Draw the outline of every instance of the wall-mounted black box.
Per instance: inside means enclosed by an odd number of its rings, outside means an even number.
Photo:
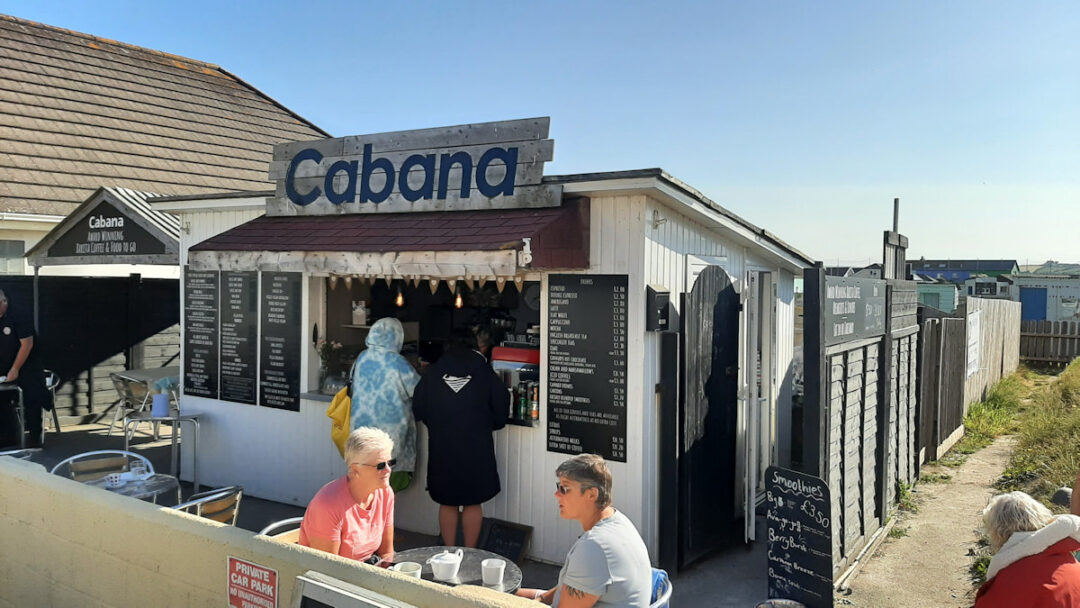
[[[670,293],[667,287],[659,285],[647,285],[646,304],[646,331],[667,331],[669,327],[669,309]]]

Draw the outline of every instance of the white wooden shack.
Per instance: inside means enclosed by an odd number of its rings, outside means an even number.
[[[811,260],[769,232],[755,226],[660,169],[543,177],[542,162],[551,158],[547,118],[292,144],[277,147],[272,175],[279,177],[278,192],[159,198],[151,202],[155,208],[181,217],[181,265],[191,272],[258,272],[264,288],[270,273],[295,272],[300,277],[299,326],[303,336],[287,355],[297,360],[301,387],[296,411],[184,393],[181,409],[204,416],[198,456],[200,481],[209,485],[240,484],[253,496],[304,506],[324,483],[343,473],[342,461],[329,439],[328,398],[317,393],[319,360],[309,335],[315,323],[326,329],[334,281],[347,277],[360,284],[430,285],[451,294],[463,283],[539,284],[541,419],[536,427],[509,425],[495,434],[502,492],[485,506],[485,515],[532,527],[530,557],[560,564],[581,530],[576,523],[560,520],[552,491],[555,467],[568,455],[551,450],[550,376],[552,283],[565,284],[568,277],[598,275],[625,277],[625,363],[624,406],[623,462],[610,458],[615,484],[615,504],[637,524],[655,562],[661,553],[689,562],[707,547],[685,548],[661,528],[680,517],[686,530],[696,519],[717,519],[714,512],[689,512],[678,504],[679,484],[687,484],[730,506],[720,544],[753,536],[753,526],[738,523],[763,488],[761,475],[769,464],[790,465],[794,307],[794,279]],[[311,175],[350,146],[359,152],[366,142],[413,142],[409,154],[425,156],[446,150],[518,145],[490,134],[527,132],[539,154],[520,164],[512,195],[453,197],[459,182],[450,187],[452,203],[403,201],[396,189],[383,208],[351,199],[334,206],[323,197],[301,206],[290,202],[283,174],[295,168],[293,193],[312,193],[323,178]],[[731,283],[741,304],[726,314],[738,328],[737,350],[738,369],[707,367],[713,353],[662,351],[665,333],[646,329],[650,293],[670,292],[669,323],[687,345],[688,336],[710,331],[713,307],[691,315],[682,302],[706,274],[713,285]],[[480,212],[483,218],[512,218],[521,213],[549,214],[521,238],[484,245],[485,229],[470,237],[475,250],[428,244],[419,249],[414,235],[429,221],[451,221],[458,214]],[[731,376],[730,402],[712,402],[713,422],[731,429],[737,442],[686,420],[708,415],[710,403],[680,407],[679,432],[661,424],[663,399],[684,403],[688,397],[669,379],[687,375],[679,359],[697,361],[715,376]],[[437,534],[437,506],[424,491],[426,436],[421,427],[417,479],[397,497],[396,526],[419,532]],[[367,246],[323,236],[328,225],[363,228],[371,223],[415,218],[412,230]],[[727,460],[674,480],[664,476],[676,460],[707,445]],[[328,160],[297,166],[295,155],[313,148]],[[283,252],[281,241],[313,229],[305,245]],[[576,246],[553,234],[580,231],[580,257],[570,252]],[[610,342],[616,329],[597,326],[591,339]],[[728,467],[728,483],[717,484],[708,471]],[[719,292],[693,296],[706,303],[716,301]],[[678,445],[678,453],[661,451],[664,445]],[[184,471],[190,471],[191,454],[185,454]]]

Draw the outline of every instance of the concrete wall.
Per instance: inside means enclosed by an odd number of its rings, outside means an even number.
[[[226,561],[229,555],[278,571],[278,606],[289,607],[296,577],[311,569],[415,606],[475,607],[536,606],[530,601],[479,587],[449,588],[305,548],[276,542],[248,531],[177,512],[48,474],[40,465],[9,458],[0,458],[0,577],[0,607],[48,606],[109,607],[131,606],[188,607],[228,605]]]

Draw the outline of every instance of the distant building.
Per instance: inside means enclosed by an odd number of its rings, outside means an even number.
[[[876,263],[865,267],[843,266],[827,267],[826,272],[827,276],[869,278],[878,279],[882,279],[882,273],[881,264]]]
[[[1020,268],[1015,260],[963,260],[929,259],[911,260],[912,272],[931,278],[942,279],[956,283],[961,283],[974,276],[979,275],[993,277],[1018,273]]]
[[[1011,291],[1010,299],[1021,302],[1021,320],[1072,321],[1080,321],[1080,271],[1075,274],[1040,274],[1030,273],[1018,274],[1011,277],[1014,287]]]
[[[912,276],[916,283],[919,304],[937,309],[946,313],[951,313],[958,307],[960,300],[960,290],[956,284],[940,279],[932,278],[916,274]]]
[[[1013,285],[1013,275],[1003,275],[992,277],[981,275],[967,279],[963,284],[963,292],[968,296],[993,299],[1011,299],[1015,289]]]

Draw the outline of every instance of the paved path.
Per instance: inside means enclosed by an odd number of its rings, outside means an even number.
[[[953,474],[953,479],[943,483],[922,483],[917,486],[918,512],[898,523],[898,527],[907,529],[908,536],[884,541],[854,580],[847,582],[853,591],[845,600],[860,608],[967,608],[973,605],[974,593],[968,572],[972,559],[968,554],[978,538],[982,510],[995,493],[992,485],[1005,469],[1013,446],[1013,437],[1001,437],[993,444],[972,455],[956,470],[941,466],[940,471]]]

